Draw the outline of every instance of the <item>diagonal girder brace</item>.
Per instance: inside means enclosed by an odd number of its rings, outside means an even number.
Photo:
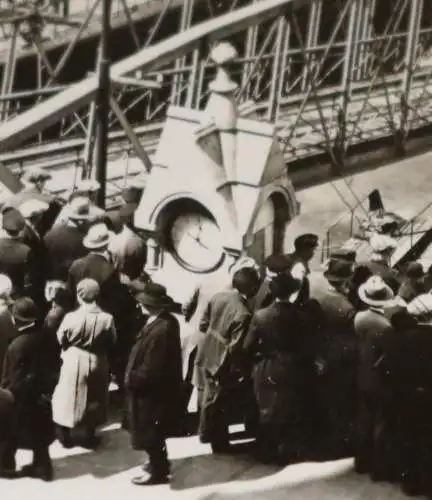
[[[195,26],[185,32],[178,34],[122,60],[111,67],[111,75],[114,79],[120,76],[125,76],[138,69],[142,69],[143,73],[153,71],[178,57],[192,51],[204,38],[212,42],[242,30],[252,24],[257,23],[283,15],[290,8],[297,8],[310,0],[263,0],[255,4],[250,5]],[[92,76],[79,83],[71,86],[68,90],[49,99],[0,126],[0,151],[5,151],[17,146],[26,140],[65,116],[86,105],[95,98],[98,87],[98,76]]]

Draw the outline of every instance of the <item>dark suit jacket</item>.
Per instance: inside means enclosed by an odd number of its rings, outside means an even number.
[[[380,366],[384,359],[384,339],[388,339],[392,331],[392,327],[390,322],[382,312],[373,309],[369,309],[356,314],[354,322],[356,332],[358,337],[359,347],[358,378],[358,387],[362,392],[377,393],[381,390],[380,379]]]
[[[82,280],[86,278],[94,279],[100,285],[100,295],[99,304],[103,310],[113,315],[116,321],[120,319],[120,315],[125,313],[124,309],[126,297],[126,292],[120,281],[120,276],[114,265],[102,255],[92,252],[87,255],[73,262],[69,270],[68,284],[71,292],[75,297],[77,284]]]
[[[17,336],[18,332],[12,318],[12,316],[9,310],[6,306],[2,305],[0,311],[0,377],[1,375],[3,366],[3,362],[7,351],[10,344]]]
[[[142,328],[130,353],[125,375],[125,387],[127,391],[128,422],[132,440],[132,444],[135,449],[145,449],[153,443],[155,439],[162,431],[162,436],[168,435],[171,427],[178,418],[180,408],[182,389],[182,370],[180,329],[177,319],[167,312],[163,312],[151,323]]]
[[[5,274],[10,277],[13,283],[15,291],[20,295],[24,295],[29,293],[35,280],[35,275],[38,275],[37,270],[38,264],[29,246],[16,239],[6,238],[0,238],[0,273]]]
[[[229,383],[232,377],[236,378],[236,371],[243,368],[243,341],[248,329],[251,317],[251,313],[245,301],[236,290],[231,290],[217,293],[209,302],[202,318],[200,329],[204,334],[198,345],[195,365],[200,369],[220,379],[226,379]]]
[[[87,255],[88,251],[83,245],[83,239],[85,235],[79,228],[63,224],[59,224],[48,231],[44,238],[44,242],[50,264],[50,272],[49,279],[55,279],[67,282],[69,268],[75,260]]]

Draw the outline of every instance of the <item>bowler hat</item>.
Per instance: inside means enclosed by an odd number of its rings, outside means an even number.
[[[364,283],[359,287],[358,292],[359,298],[367,305],[371,306],[380,307],[385,305],[390,302],[394,299],[394,294],[391,288],[385,283],[383,279],[379,276],[373,275]]]
[[[172,306],[174,302],[172,298],[167,294],[166,288],[162,285],[155,283],[151,282],[147,282],[140,293],[136,294],[136,299],[144,306],[163,307]]]
[[[340,248],[336,250],[335,250],[330,253],[330,259],[333,260],[341,260],[349,262],[354,263],[356,259],[356,251],[347,249],[345,248]]]
[[[8,233],[12,235],[17,235],[24,229],[25,225],[25,219],[17,209],[13,208],[7,208],[2,214],[2,226],[4,230]]]
[[[72,199],[68,205],[68,218],[72,220],[87,220],[90,215],[90,201],[87,197],[79,196]]]
[[[324,272],[324,276],[330,281],[337,282],[341,282],[345,281],[351,277],[353,273],[353,268],[352,263],[347,261],[336,259],[331,259],[328,264],[326,271]]]
[[[297,237],[294,242],[294,246],[296,250],[301,250],[315,248],[317,247],[319,242],[319,238],[317,235],[310,233],[306,233]]]
[[[38,319],[38,310],[34,302],[31,298],[27,297],[23,297],[16,300],[12,306],[11,311],[13,317],[17,320],[23,323],[32,323]]]

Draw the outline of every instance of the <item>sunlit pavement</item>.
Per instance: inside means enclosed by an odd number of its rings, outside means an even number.
[[[368,478],[356,475],[352,469],[352,459],[345,459],[332,462],[299,464],[287,467],[282,470],[258,464],[245,455],[223,456],[211,456],[209,445],[201,445],[196,437],[173,439],[168,443],[172,464],[173,478],[170,486],[137,487],[130,484],[130,479],[141,471],[137,466],[141,458],[140,454],[130,449],[128,435],[115,423],[103,430],[104,441],[100,449],[94,452],[78,448],[66,451],[56,442],[52,447],[55,471],[55,482],[45,483],[34,479],[0,480],[0,500],[24,499],[35,500],[99,499],[103,500],[168,499],[257,500],[261,499],[278,500],[335,500],[339,499],[356,500],[397,500],[406,498],[395,485],[372,483]],[[416,213],[432,200],[432,154],[427,154],[355,176],[349,180],[357,197],[364,197],[372,189],[377,188],[381,190],[388,209],[397,211],[408,218]],[[287,234],[286,249],[290,250],[292,238],[300,232],[312,231],[323,236],[326,228],[346,208],[332,185],[324,184],[297,193],[302,205],[302,214],[298,221],[292,224]],[[354,205],[355,199],[343,181],[336,181],[335,186]],[[23,465],[30,460],[29,453],[19,451],[18,464]]]
[[[352,459],[345,459],[332,462],[295,464],[280,470],[275,467],[260,465],[246,455],[211,455],[209,446],[200,444],[197,437],[171,439],[168,444],[173,476],[171,484],[164,486],[139,487],[131,484],[130,479],[141,471],[137,466],[141,454],[131,450],[127,433],[120,429],[118,424],[112,424],[103,430],[103,443],[98,451],[90,451],[79,448],[65,450],[56,442],[52,447],[56,479],[51,484],[34,479],[0,480],[0,499],[51,499],[55,500],[78,499],[156,499],[225,500],[234,499],[308,500],[363,499],[396,500],[407,498],[393,485],[372,483],[369,479],[355,474],[352,469]],[[19,452],[18,460],[20,467],[29,461],[30,455],[26,452]]]

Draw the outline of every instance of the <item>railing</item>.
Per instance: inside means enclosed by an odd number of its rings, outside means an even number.
[[[326,232],[322,242],[321,253],[321,262],[325,262],[329,258],[332,251],[338,248],[346,241],[353,237],[356,231],[356,222],[361,223],[361,219],[358,217],[357,212],[360,209],[367,217],[368,209],[364,206],[364,202],[368,199],[368,194],[366,196],[358,200],[354,206],[340,214],[336,219],[329,227]],[[348,229],[345,237],[337,236],[335,238],[333,232]],[[336,240],[336,244],[332,243]]]
[[[413,247],[415,243],[414,236],[420,234],[424,234],[430,230],[430,228],[423,228],[419,230],[415,229],[419,222],[421,222],[421,219],[424,215],[432,206],[432,200],[419,212],[410,219],[404,225],[401,229],[401,235],[406,236],[410,235],[410,246]]]

